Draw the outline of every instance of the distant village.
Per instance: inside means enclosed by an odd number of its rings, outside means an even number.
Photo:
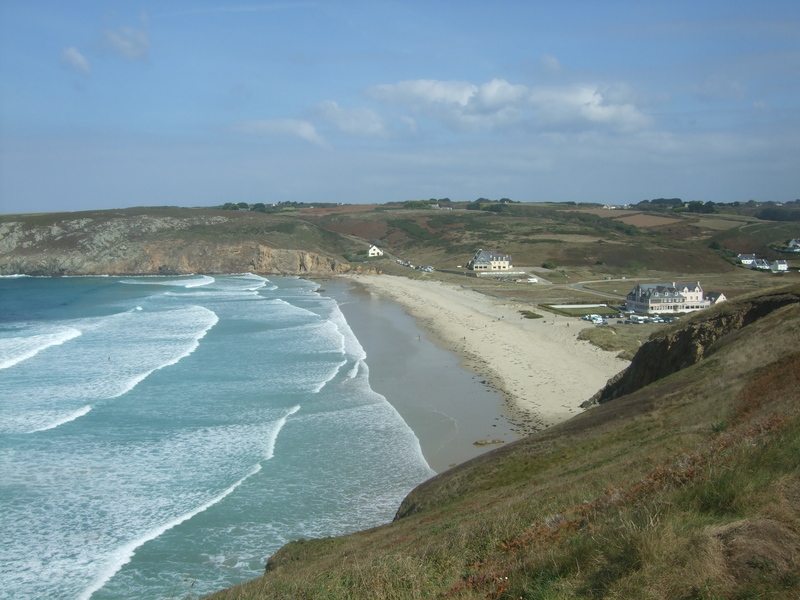
[[[623,311],[630,315],[626,323],[657,322],[668,322],[676,319],[672,315],[693,312],[707,308],[728,300],[722,292],[705,291],[699,281],[687,283],[682,282],[648,283],[637,284],[626,296]],[[525,271],[514,271],[512,257],[502,252],[479,249],[466,266],[467,270],[473,272],[477,276],[490,276],[500,280],[526,283],[537,283],[540,278],[531,276]],[[776,273],[788,272],[788,263],[784,260],[769,261],[752,254],[740,254],[735,258],[741,266]],[[397,264],[425,272],[434,272],[434,266],[416,266],[409,262],[396,259]],[[800,239],[793,239],[787,246],[787,251],[800,253]],[[370,257],[383,256],[383,251],[372,244],[367,253]],[[597,324],[606,324],[605,320],[597,315],[588,315],[585,319]]]
[[[663,323],[676,319],[676,315],[705,309],[728,300],[722,292],[706,292],[699,281],[686,283],[673,281],[662,283],[639,283],[626,295],[624,305],[618,309],[628,315],[626,323],[642,323],[646,322]],[[502,252],[479,249],[466,265],[466,269],[478,277],[489,276],[499,280],[520,283],[538,283],[540,279],[525,271],[515,271],[511,256]],[[737,263],[743,267],[779,274],[788,272],[789,266],[785,260],[775,260],[771,262],[754,254],[739,254],[736,258]],[[398,264],[418,271],[433,272],[435,267],[415,265],[410,262],[397,259]],[[787,245],[785,251],[800,253],[800,239],[793,239]],[[372,244],[366,253],[370,257],[379,257],[384,255],[384,251]],[[588,315],[583,318],[597,324],[606,324],[605,319],[598,315]]]

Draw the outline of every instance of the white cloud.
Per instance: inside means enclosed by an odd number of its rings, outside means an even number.
[[[60,59],[61,64],[66,67],[85,77],[89,77],[91,74],[91,67],[88,61],[84,55],[82,55],[78,49],[74,47],[68,47],[62,51]]]
[[[550,54],[543,54],[540,60],[540,64],[543,69],[548,72],[561,72],[561,64],[557,57]]]
[[[503,79],[494,79],[479,86],[466,82],[425,80],[409,81],[375,86],[367,90],[367,94],[378,101],[405,106],[408,110],[437,120],[455,130],[485,129],[490,130],[521,126],[537,129],[549,129],[567,126],[572,129],[600,127],[623,130],[635,130],[649,125],[650,119],[637,107],[643,101],[626,83],[605,86],[535,87],[513,84]]]
[[[148,59],[150,44],[148,33],[144,30],[123,26],[119,31],[107,30],[103,30],[103,42],[104,46],[125,59],[133,61],[137,60],[144,61]]]
[[[518,106],[524,103],[531,92],[525,85],[513,85],[502,79],[493,79],[493,80],[480,86],[469,100],[469,106],[480,111],[490,112],[503,109],[512,106]]]
[[[366,137],[383,136],[387,133],[383,118],[375,111],[365,108],[342,108],[335,101],[327,100],[318,104],[314,107],[313,112],[327,122],[332,124],[345,133],[352,135]]]
[[[573,128],[579,128],[594,125],[600,125],[621,130],[633,130],[646,127],[651,120],[632,103],[615,101],[612,93],[609,98],[598,86],[575,86],[563,88],[541,88],[531,92],[531,105],[535,112],[537,125],[548,128],[557,128],[567,126]]]
[[[437,104],[452,104],[465,106],[471,97],[477,90],[476,86],[467,82],[427,80],[410,80],[392,84],[383,84],[371,87],[367,91],[368,95],[379,101],[396,104],[406,105],[420,109]]]
[[[306,121],[294,119],[274,119],[270,120],[260,120],[244,122],[234,125],[234,130],[251,135],[257,135],[273,137],[296,137],[322,147],[328,147],[327,141],[318,133],[313,125]]]

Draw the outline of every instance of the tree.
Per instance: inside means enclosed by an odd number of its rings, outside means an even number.
[[[687,206],[688,212],[695,213],[709,214],[715,212],[715,203],[711,201],[704,203],[701,201],[690,201]]]

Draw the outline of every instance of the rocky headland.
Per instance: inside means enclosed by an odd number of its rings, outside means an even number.
[[[126,210],[83,213],[36,215],[7,215],[0,218],[0,275],[22,274],[46,276],[79,275],[171,275],[194,273],[227,273],[245,272],[292,275],[330,275],[350,271],[350,265],[333,253],[342,242],[335,235],[301,221],[243,212],[181,209]]]

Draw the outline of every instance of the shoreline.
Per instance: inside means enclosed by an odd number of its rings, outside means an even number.
[[[416,280],[390,275],[339,275],[336,279],[356,283],[371,293],[399,304],[431,338],[436,345],[459,356],[463,368],[471,372],[504,397],[507,414],[516,434],[524,436],[563,421],[582,411],[580,405],[605,385],[608,380],[630,363],[617,358],[615,353],[605,351],[577,338],[581,329],[592,325],[573,318],[547,314],[543,319],[526,319],[518,312],[531,306],[509,301],[496,299],[456,285],[432,280]]]
[[[440,473],[505,443],[509,443],[521,437],[505,410],[503,396],[483,382],[481,378],[464,369],[459,356],[450,350],[437,345],[399,303],[368,291],[356,281],[336,278],[317,282],[322,286],[318,292],[334,299],[365,352],[371,389],[385,397],[415,434],[426,462],[435,472]]]

